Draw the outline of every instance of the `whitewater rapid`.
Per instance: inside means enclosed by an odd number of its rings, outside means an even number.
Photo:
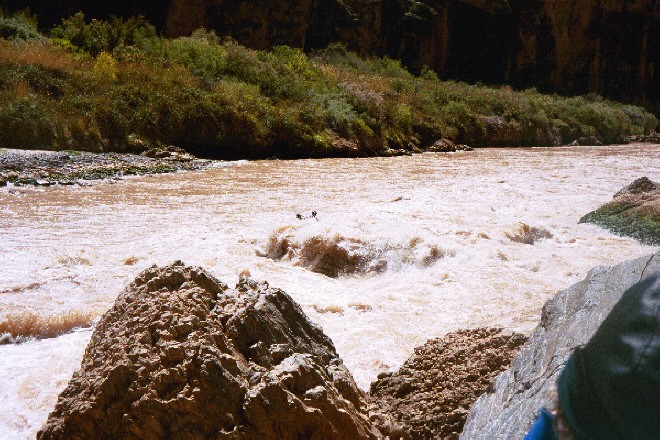
[[[154,264],[163,265],[176,260],[203,267],[228,284],[236,283],[241,272],[287,291],[328,335],[364,390],[380,371],[397,368],[423,341],[459,329],[489,325],[528,333],[537,323],[541,306],[553,293],[583,278],[588,270],[597,265],[609,265],[648,254],[656,250],[589,224],[576,224],[581,216],[610,200],[617,190],[643,175],[660,181],[660,145],[635,144],[611,147],[570,147],[550,149],[488,149],[452,154],[426,154],[394,158],[238,162],[203,171],[140,177],[82,187],[10,187],[0,189],[0,323],[22,326],[41,336],[91,322],[111,306],[116,295],[142,270]],[[29,438],[40,428],[74,370],[78,367],[92,330],[87,328],[56,337],[0,345],[0,438]],[[523,223],[549,233],[531,245],[510,240]],[[329,267],[328,276],[309,270]]]

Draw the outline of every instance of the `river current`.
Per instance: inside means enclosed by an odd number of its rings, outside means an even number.
[[[48,339],[51,334],[92,323],[111,306],[116,296],[140,271],[154,264],[163,265],[179,260],[204,267],[227,284],[235,284],[241,271],[288,292],[332,339],[341,357],[364,390],[380,371],[398,368],[418,344],[458,329],[486,326],[528,332],[537,324],[542,304],[554,293],[582,279],[592,266],[613,264],[654,252],[655,248],[615,235],[594,225],[577,223],[580,217],[611,199],[616,191],[642,175],[660,181],[660,145],[634,144],[610,147],[569,147],[550,149],[481,149],[473,152],[425,154],[393,158],[234,162],[203,171],[140,177],[82,187],[12,187],[0,189],[0,324],[22,326],[37,337],[15,339],[6,334],[0,352],[0,438],[27,438],[35,436],[80,361],[92,330],[88,327]],[[532,244],[515,242],[523,224],[546,233]],[[330,276],[308,270],[330,266]]]

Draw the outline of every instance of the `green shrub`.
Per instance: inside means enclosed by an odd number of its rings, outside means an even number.
[[[189,37],[168,39],[156,36],[153,27],[140,18],[88,22],[78,13],[53,30],[51,41],[34,44],[0,39],[0,145],[25,148],[73,148],[98,149],[101,143],[113,150],[125,151],[136,137],[151,145],[175,144],[199,154],[226,158],[321,157],[356,148],[361,155],[379,154],[387,147],[398,148],[427,147],[443,136],[476,146],[489,145],[488,135],[501,126],[514,135],[503,142],[514,146],[566,144],[582,136],[594,136],[605,142],[618,142],[622,135],[646,133],[657,125],[657,118],[638,107],[609,102],[595,95],[568,98],[541,94],[535,90],[515,91],[508,87],[491,87],[439,80],[434,72],[425,69],[415,78],[398,61],[387,58],[361,58],[336,43],[310,57],[298,49],[282,46],[259,52],[219,38],[213,31],[197,30]]]
[[[204,79],[209,83],[219,79],[226,70],[226,65],[224,57],[226,51],[219,43],[219,37],[212,31],[200,29],[194,32],[191,37],[185,37],[174,39],[159,38],[150,40],[145,46],[145,51],[150,55],[165,61],[172,61],[186,67],[194,74]]]
[[[386,56],[382,58],[372,58],[368,60],[367,65],[370,73],[390,78],[410,79],[412,76],[405,67],[402,66],[401,61],[392,59]]]
[[[341,43],[335,42],[330,44],[324,49],[313,52],[313,59],[322,64],[328,64],[341,67],[360,72],[368,72],[367,62],[356,54],[347,50],[347,48]]]
[[[125,20],[117,17],[112,17],[107,21],[103,21],[94,19],[87,23],[83,13],[80,12],[67,19],[63,19],[61,24],[51,31],[52,37],[73,47],[96,56],[103,52],[111,53],[117,48],[129,46],[138,46],[144,42],[156,36],[155,28],[141,16],[133,17]]]
[[[411,109],[408,105],[404,104],[400,104],[396,106],[395,115],[397,125],[405,131],[411,127],[413,123],[413,117]]]
[[[0,88],[8,90],[23,84],[27,87],[29,91],[49,96],[55,98],[61,97],[64,93],[65,89],[70,85],[70,80],[66,74],[61,72],[49,70],[39,66],[24,66],[12,65],[4,66],[0,65]]]
[[[352,105],[338,95],[324,97],[323,102],[321,103],[324,116],[325,116],[325,125],[336,132],[343,136],[348,137],[352,134],[352,128],[358,118],[358,115]]]
[[[117,78],[117,63],[112,56],[106,52],[102,52],[102,53],[98,55],[94,64],[92,71],[101,81],[110,82],[114,82]]]
[[[51,119],[47,102],[33,95],[27,96],[21,96],[4,94],[0,96],[3,102],[0,106],[0,146],[6,148],[39,149],[46,149],[51,147],[57,137],[57,133]]]
[[[36,18],[24,12],[16,14],[12,16],[6,16],[0,12],[0,38],[11,40],[30,41],[39,41],[43,39],[43,37],[38,30]]]
[[[419,76],[421,78],[428,81],[439,81],[439,78],[436,72],[426,66],[423,66]]]

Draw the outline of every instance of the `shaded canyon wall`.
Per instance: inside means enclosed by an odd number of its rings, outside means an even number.
[[[259,49],[284,44],[309,50],[324,47],[330,42],[340,41],[361,54],[387,55],[401,60],[415,72],[426,65],[433,68],[443,78],[498,84],[507,83],[517,87],[536,87],[542,91],[569,94],[597,93],[612,99],[642,104],[656,111],[660,110],[660,82],[655,71],[660,57],[660,3],[656,0],[303,0],[161,0],[98,2],[87,0],[56,0],[49,2],[0,0],[0,5],[12,9],[28,6],[48,25],[81,9],[89,16],[104,18],[111,14],[126,16],[144,14],[169,36],[187,35],[202,26],[232,37],[242,44]]]
[[[415,70],[427,65],[440,73],[440,77],[489,83],[506,83],[518,87],[534,86],[543,91],[565,94],[597,93],[612,99],[643,104],[658,111],[660,96],[660,82],[655,71],[660,60],[660,2],[651,0],[621,1],[595,0],[461,0],[433,3],[437,6],[425,11],[417,7],[417,13],[392,14],[383,18],[384,27],[381,34],[381,51],[392,57],[399,58]]]

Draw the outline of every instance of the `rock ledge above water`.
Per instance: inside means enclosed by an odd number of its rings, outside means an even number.
[[[579,223],[593,223],[606,228],[614,233],[632,237],[645,244],[654,245],[660,244],[660,184],[652,181],[645,176],[636,180],[615,194],[612,201],[587,214],[580,219]]]

